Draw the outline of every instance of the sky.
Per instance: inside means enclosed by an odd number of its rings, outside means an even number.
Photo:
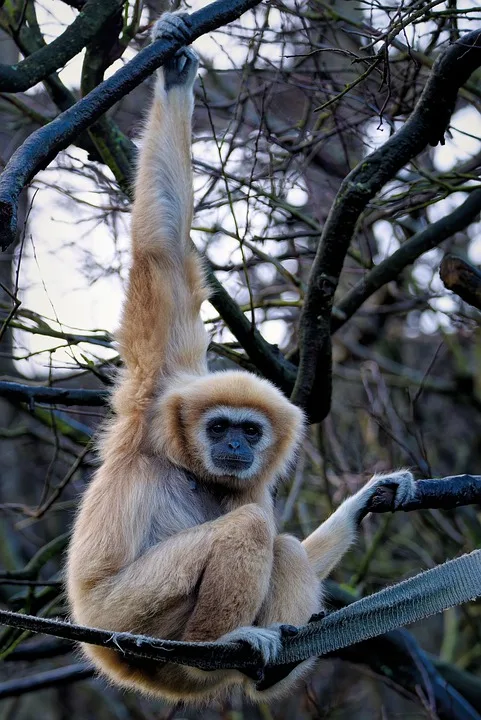
[[[58,166],[67,166],[80,171],[85,152],[72,147],[37,177],[31,195],[30,228],[25,237],[20,276],[22,306],[52,319],[52,326],[63,329],[78,328],[85,330],[100,329],[114,332],[118,322],[128,265],[129,229],[130,216],[125,205],[116,213],[111,213],[109,197],[96,177],[84,178],[81,174],[62,171]],[[481,149],[481,125],[479,112],[470,107],[461,109],[452,117],[453,132],[444,145],[435,149],[434,158],[437,169],[445,171]],[[17,357],[35,352],[35,357],[18,361],[19,370],[27,376],[34,377],[49,372],[49,362],[58,369],[72,369],[75,358],[82,362],[85,347],[58,350],[50,361],[48,354],[40,351],[53,347],[51,339],[25,333],[17,333],[18,348]],[[226,35],[214,34],[196,41],[193,46],[219,67],[242,67],[245,53],[244,48],[231,44],[226,48]],[[60,0],[49,0],[39,12],[39,19],[48,42],[64,28],[77,14]],[[380,249],[378,261],[395,250],[398,244],[388,223],[380,222],[375,229]],[[419,281],[438,282],[430,269],[439,263],[439,249],[427,254],[417,269]],[[71,88],[77,87],[83,54],[79,54],[60,72],[61,79]],[[219,262],[228,258],[239,260],[240,253],[235,241],[223,238],[215,245]],[[434,220],[465,199],[461,192],[428,209],[429,220]],[[268,342],[282,343],[284,328],[281,320],[263,322],[262,331]],[[374,120],[366,131],[371,148],[376,147],[387,139],[387,130],[379,130]],[[481,228],[477,226],[472,234],[470,256],[473,261],[481,263]],[[302,205],[306,196],[301,183],[297,182],[290,190],[289,202]],[[453,308],[453,302],[448,296],[439,299],[439,323],[449,322],[443,314]],[[207,143],[196,143],[195,152],[201,158],[211,156],[214,149]],[[436,323],[428,314],[424,329],[427,333],[436,329]],[[53,185],[74,194],[79,202],[75,204],[64,194],[58,192]],[[98,358],[113,353],[97,347],[92,349]],[[222,225],[234,228],[233,217],[224,216]],[[195,176],[195,187],[199,192],[203,184],[203,177]],[[251,215],[251,220],[262,229],[263,218]],[[223,278],[234,297],[238,289]],[[248,13],[242,20],[246,27],[253,24]],[[273,59],[279,50],[272,42]],[[126,59],[133,57],[134,52],[129,49]],[[466,6],[475,7],[476,3],[466,2]],[[193,10],[202,5],[194,1]],[[271,20],[275,27],[276,17],[273,13]],[[110,171],[101,168],[108,178]],[[225,52],[219,52],[220,42]]]

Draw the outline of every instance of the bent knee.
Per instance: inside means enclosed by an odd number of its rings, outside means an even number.
[[[229,535],[233,531],[238,533],[243,537],[250,537],[251,539],[263,544],[272,544],[274,540],[274,525],[272,517],[262,508],[255,504],[249,504],[238,508],[235,519],[230,520]]]

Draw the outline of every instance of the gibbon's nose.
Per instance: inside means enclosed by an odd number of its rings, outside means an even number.
[[[238,450],[240,446],[240,442],[238,441],[231,440],[228,444],[229,448],[233,450]]]

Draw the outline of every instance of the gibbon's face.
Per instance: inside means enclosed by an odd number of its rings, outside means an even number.
[[[218,476],[233,475],[241,479],[252,477],[262,469],[262,453],[273,443],[273,431],[270,423],[263,413],[248,407],[235,408],[227,406],[216,406],[203,414],[201,434],[204,450],[204,462],[208,471],[212,474]]]

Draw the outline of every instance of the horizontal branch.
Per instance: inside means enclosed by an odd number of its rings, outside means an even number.
[[[160,639],[123,632],[116,632],[72,624],[65,621],[34,616],[0,609],[0,623],[14,627],[78,642],[84,642],[108,648],[138,657],[163,662],[173,662],[209,670],[218,669],[220,662],[226,667],[257,667],[261,660],[252,649],[241,643],[230,643],[230,648],[223,651],[218,643],[210,642],[187,643]]]
[[[57,687],[81,680],[88,679],[94,676],[95,672],[94,668],[85,664],[76,664],[43,672],[33,675],[0,683],[0,700],[10,697],[15,697],[40,690],[53,687]]]
[[[336,306],[337,314],[331,318],[331,331],[335,332],[347,321],[372,294],[385,285],[397,278],[404,269],[413,263],[423,254],[464,229],[470,224],[475,221],[481,211],[481,188],[469,193],[467,199],[457,208],[452,212],[439,220],[430,224],[407,241],[396,251],[369,271],[364,278],[351,288]]]
[[[342,183],[323,229],[317,252],[311,270],[303,311],[301,316],[299,345],[300,353],[299,371],[292,397],[293,402],[305,409],[312,421],[321,421],[330,410],[332,361],[331,356],[331,317],[333,300],[346,254],[360,216],[368,203],[399,170],[429,144],[433,145],[444,142],[444,134],[455,106],[458,90],[481,64],[481,29],[465,35],[441,54],[435,62],[422,94],[413,112],[402,128],[398,131],[381,147],[366,158],[353,169]]]
[[[397,511],[408,512],[425,509],[454,509],[458,507],[476,504],[481,504],[481,476],[464,474],[465,475],[448,476],[443,478],[418,480],[416,484],[416,492],[413,498],[394,509],[393,503],[395,495],[395,486],[390,487],[387,485],[379,487],[365,512],[382,513]]]
[[[91,125],[118,101],[137,86],[177,51],[184,43],[176,39],[165,37],[157,40],[141,51],[130,61],[73,106],[64,112],[47,125],[33,132],[11,157],[0,178],[0,248],[5,249],[16,239],[18,202],[21,191],[32,179],[38,171],[46,167],[62,149],[66,148],[77,136]],[[259,4],[260,0],[217,0],[189,16],[189,35],[187,44],[204,34],[220,27],[236,19],[247,10]]]
[[[100,32],[107,21],[121,10],[126,0],[87,0],[80,13],[61,35],[22,61],[14,65],[0,64],[0,92],[22,92],[32,87],[62,67],[77,54]]]
[[[30,405],[36,403],[44,403],[69,406],[103,406],[108,402],[109,392],[101,390],[78,389],[38,386],[3,381],[0,381],[0,396],[12,401],[21,402],[26,402]]]
[[[476,268],[461,258],[451,254],[446,254],[443,259],[440,266],[440,276],[446,288],[454,292],[463,300],[480,311],[481,309],[481,272]]]

